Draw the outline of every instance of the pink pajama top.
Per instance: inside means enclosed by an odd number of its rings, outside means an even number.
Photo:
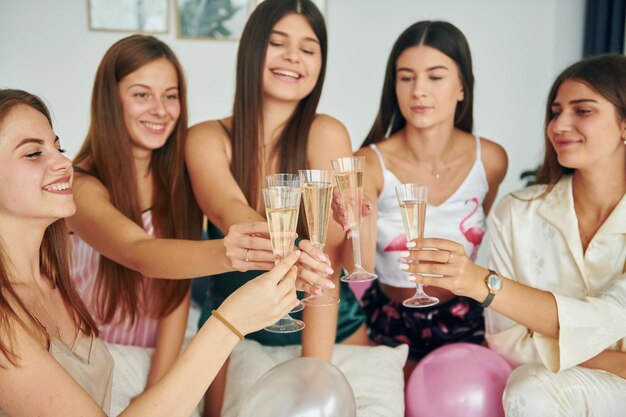
[[[108,343],[145,347],[155,347],[158,319],[139,314],[135,322],[132,326],[129,319],[121,320],[114,320],[108,324],[103,324],[98,318],[94,290],[98,269],[100,254],[76,235],[72,233],[71,237],[72,243],[73,261],[71,276],[76,289],[98,325],[101,339]],[[149,235],[154,236],[154,230],[151,211],[147,210],[142,215],[144,229]],[[150,301],[150,286],[145,285],[145,291],[142,295],[143,300]],[[149,279],[143,276],[143,280]],[[146,303],[140,300],[144,306]]]

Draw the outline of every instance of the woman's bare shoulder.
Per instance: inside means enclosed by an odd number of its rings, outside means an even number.
[[[209,120],[198,123],[190,127],[188,134],[188,140],[200,140],[205,141],[218,140],[222,141],[225,139],[229,139],[228,131],[230,131],[232,123],[230,116],[229,118],[223,119]]]

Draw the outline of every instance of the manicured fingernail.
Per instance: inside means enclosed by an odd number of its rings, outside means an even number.
[[[415,275],[410,275],[409,274],[408,279],[411,282],[415,282],[416,280],[416,279]]]
[[[332,281],[328,281],[328,279],[325,283],[325,284],[328,288],[333,289],[336,287],[334,283]]]
[[[350,228],[348,224],[344,224],[343,226],[343,230],[346,231],[350,229],[348,228]]]
[[[409,269],[409,265],[404,263],[400,263],[402,264],[399,264],[399,268],[402,270],[407,270]]]
[[[300,257],[301,253],[301,251],[299,250],[297,250],[295,251],[297,256]]]
[[[400,251],[400,257],[407,258],[410,256],[410,252],[406,251],[402,251],[401,253]]]
[[[325,262],[329,259],[328,258],[325,254],[320,254],[319,256],[318,254],[318,259],[319,259],[324,262]]]
[[[412,241],[408,241],[410,242],[407,242],[406,246],[408,247],[406,248],[412,248],[416,246],[416,243]]]
[[[328,274],[333,274],[334,272],[334,270],[332,268],[328,267],[325,270],[325,272]]]

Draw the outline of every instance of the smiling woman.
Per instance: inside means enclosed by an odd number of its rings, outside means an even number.
[[[76,287],[99,326],[102,338],[107,342],[144,348],[152,360],[149,373],[135,382],[138,391],[157,382],[178,356],[186,327],[189,303],[189,278],[235,270],[221,240],[200,241],[202,215],[194,199],[184,162],[183,152],[187,129],[186,87],[182,69],[175,55],[167,45],[152,36],[134,35],[116,42],[103,57],[95,77],[92,99],[90,127],[83,145],[75,160],[77,174],[73,188],[78,212],[68,220],[72,233],[74,262],[72,274]],[[255,225],[239,225],[238,235],[228,241],[244,247],[241,239],[254,242],[249,235],[267,230]],[[250,262],[244,267],[260,269],[266,265]]]
[[[177,356],[182,340],[187,312],[188,280],[148,280],[143,277],[190,278],[192,270],[186,272],[174,261],[170,267],[157,269],[154,261],[150,259],[151,269],[146,266],[149,249],[142,249],[140,243],[158,237],[198,239],[201,217],[193,199],[182,163],[182,143],[186,130],[186,89],[181,67],[171,50],[155,38],[136,34],[118,42],[107,51],[99,67],[94,84],[91,125],[84,144],[75,160],[77,173],[74,189],[78,212],[70,220],[75,261],[72,272],[77,288],[99,324],[102,337],[106,342],[145,347],[157,347],[147,385],[155,383]]]
[[[73,173],[70,161],[62,155],[64,151],[60,146],[60,140],[51,129],[49,116],[27,105],[18,105],[2,121],[2,135],[0,139],[0,152],[9,156],[2,161],[2,174],[5,179],[13,172],[24,173],[18,178],[28,183],[12,182],[4,182],[0,194],[13,197],[4,199],[1,209],[4,215],[10,215],[18,217],[39,217],[43,220],[58,217],[66,217],[73,214],[76,209],[71,194],[71,181]],[[21,192],[29,189],[40,190],[35,193]],[[31,211],[36,208],[38,215]]]
[[[200,206],[210,222],[209,234],[211,238],[219,237],[236,223],[253,220],[266,221],[261,190],[266,175],[278,173],[297,174],[300,169],[316,169],[331,170],[331,159],[352,156],[349,136],[344,126],[337,120],[327,115],[316,114],[326,71],[327,43],[326,27],[321,13],[310,0],[264,0],[250,17],[242,34],[237,61],[236,89],[232,116],[221,120],[203,122],[191,128],[185,152],[194,192]],[[324,254],[305,240],[299,243],[303,253],[299,270],[302,277],[308,276],[312,269],[323,268],[335,281],[325,288],[334,296],[341,296],[340,306],[306,308],[302,314],[306,326],[302,333],[280,334],[258,332],[249,337],[266,345],[302,344],[302,355],[331,359],[334,342],[367,343],[363,314],[348,286],[338,286],[340,268],[351,260],[344,259],[343,236],[337,224],[329,227]],[[208,319],[213,308],[221,303],[230,293],[256,275],[255,271],[249,274],[232,274],[212,280],[210,295],[205,302],[201,322]],[[218,378],[207,398],[206,415],[220,415],[223,389]],[[238,250],[240,259],[263,259],[270,262],[274,259],[268,242],[262,247],[252,251]],[[308,235],[302,223],[298,232],[302,238]]]
[[[248,284],[223,303],[215,315],[220,318],[208,320],[183,353],[184,358],[172,365],[175,370],[135,397],[128,407],[110,412],[113,363],[107,348],[98,337],[97,327],[73,286],[70,277],[70,260],[68,235],[64,218],[75,213],[76,208],[72,196],[72,164],[62,155],[58,138],[53,131],[48,109],[39,98],[20,90],[0,89],[0,268],[0,417],[35,415],[43,417],[76,416],[103,417],[107,415],[170,417],[189,417],[230,351],[245,334],[274,322],[295,305],[295,271],[292,266],[299,256],[298,251],[289,255],[270,272]]]
[[[161,58],[146,64],[122,79],[118,85],[118,92],[123,110],[125,124],[128,130],[132,145],[132,150],[136,158],[141,158],[140,150],[146,151],[148,157],[151,151],[162,148],[175,127],[181,112],[177,72],[175,66],[165,58]]]

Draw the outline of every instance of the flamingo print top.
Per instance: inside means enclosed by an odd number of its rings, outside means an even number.
[[[476,135],[476,160],[466,178],[453,194],[445,201],[437,206],[427,205],[424,236],[448,239],[463,244],[467,253],[474,260],[486,230],[486,221],[482,205],[489,188],[486,173],[481,160],[480,138]],[[376,145],[369,145],[378,155],[383,172],[383,189],[377,201],[378,218],[377,223],[376,264],[375,269],[380,281],[390,286],[411,288],[415,286],[407,278],[407,274],[397,266],[401,251],[406,251],[406,238],[403,227],[401,215],[394,186],[402,184],[393,173],[386,168],[381,154]]]
[[[97,275],[100,254],[76,235],[72,233],[71,237],[72,243],[73,263],[70,275],[78,292],[97,324],[100,332],[100,338],[108,343],[145,347],[155,347],[158,319],[139,314],[132,327],[127,319],[118,324],[116,320],[108,324],[103,324],[96,316],[96,301],[93,293]],[[142,217],[144,228],[148,234],[154,235],[151,210],[142,213]],[[145,284],[146,292],[143,296],[146,301],[150,300],[150,286]]]

